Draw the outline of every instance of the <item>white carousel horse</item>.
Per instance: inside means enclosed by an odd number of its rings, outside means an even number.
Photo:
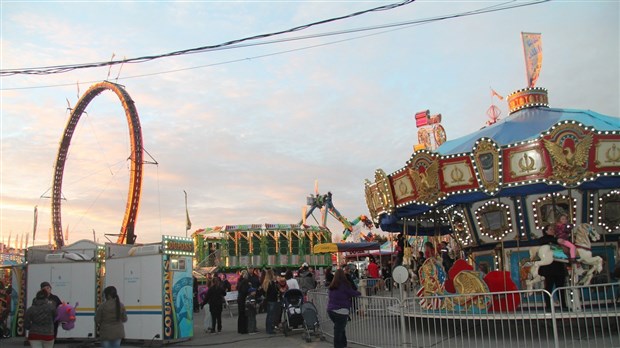
[[[577,253],[577,262],[590,266],[588,270],[579,283],[581,285],[588,285],[595,273],[600,273],[603,269],[602,265],[603,261],[601,257],[592,255],[590,240],[597,241],[600,239],[600,234],[597,232],[595,227],[589,224],[579,224],[574,227],[573,231],[575,244]],[[534,285],[544,280],[544,277],[538,274],[539,266],[550,265],[554,260],[553,251],[549,245],[543,245],[539,247],[532,247],[530,250],[530,259],[534,260],[537,254],[540,261],[534,261],[530,271],[531,279],[526,280],[527,289],[531,290]],[[567,262],[567,259],[560,259],[559,261]]]

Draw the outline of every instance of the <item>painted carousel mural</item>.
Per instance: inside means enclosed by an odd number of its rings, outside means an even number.
[[[478,131],[460,138],[439,143],[435,148],[418,144],[405,166],[389,174],[381,169],[376,170],[374,181],[366,180],[365,194],[372,221],[386,231],[402,233],[409,236],[435,236],[456,244],[457,260],[449,271],[443,268],[437,258],[428,259],[419,272],[421,296],[465,291],[480,292],[526,289],[536,285],[537,252],[529,250],[537,247],[542,228],[555,222],[564,214],[572,231],[571,241],[578,248],[578,271],[571,275],[572,284],[607,283],[614,281],[612,274],[617,262],[620,232],[620,118],[591,111],[555,108],[549,106],[547,89],[534,86],[535,77],[526,88],[508,95],[509,115],[500,121],[492,108],[492,121]],[[426,300],[423,306],[439,308],[454,308],[455,304],[441,304]],[[490,304],[483,301],[482,308]]]

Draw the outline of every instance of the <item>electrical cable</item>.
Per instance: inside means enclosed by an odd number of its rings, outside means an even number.
[[[247,41],[259,39],[303,30],[315,26],[358,16],[371,12],[384,11],[403,6],[414,2],[416,0],[405,0],[401,2],[377,7],[357,12],[347,15],[319,21],[299,26],[289,29],[281,31],[247,37],[230,41],[215,45],[205,46],[177,51],[157,55],[145,56],[114,61],[114,60],[105,62],[65,65],[39,67],[16,69],[0,69],[0,76],[9,76],[21,74],[32,75],[44,75],[61,73],[79,69],[107,66],[129,63],[139,63],[162,58],[202,52],[221,47],[228,46]]]
[[[294,41],[339,35],[358,32],[369,31],[387,28],[393,29],[360,36],[292,49],[243,58],[190,67],[171,70],[148,73],[116,78],[122,80],[166,74],[189,70],[218,66],[288,53],[319,47],[335,44],[387,33],[410,28],[414,26],[433,23],[439,21],[512,9],[526,6],[537,5],[552,0],[537,0],[526,3],[519,3],[507,6],[503,4],[496,5],[476,10],[461,13],[422,19],[382,25],[345,30],[334,32],[316,34],[305,36],[253,43],[249,44],[235,45],[209,50],[214,51],[225,49],[233,49],[247,47]],[[0,88],[0,90],[23,90],[71,86],[76,83],[68,83],[36,86]],[[81,83],[95,83],[100,81],[84,81]]]

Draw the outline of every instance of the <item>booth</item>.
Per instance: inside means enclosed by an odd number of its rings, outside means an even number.
[[[45,249],[35,247],[29,248],[27,256],[27,285],[25,309],[31,304],[40,288],[40,284],[45,281],[51,283],[52,293],[59,297],[62,301],[76,307],[76,316],[75,327],[70,330],[65,330],[59,325],[57,339],[81,339],[92,338],[96,336],[94,318],[95,309],[100,302],[103,280],[103,246],[88,240],[81,240],[57,250]]]
[[[105,286],[116,286],[120,298],[127,310],[128,320],[125,324],[126,340],[145,341],[157,341],[165,343],[185,340],[193,337],[193,272],[192,261],[194,247],[192,238],[163,236],[161,243],[144,244],[139,246],[111,244],[106,244],[106,271]]]

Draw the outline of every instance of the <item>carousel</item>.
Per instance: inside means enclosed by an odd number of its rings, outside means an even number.
[[[417,146],[405,166],[388,175],[381,169],[376,170],[374,182],[366,180],[365,194],[372,221],[386,231],[403,233],[409,236],[433,236],[451,240],[471,269],[509,274],[513,290],[531,288],[533,281],[528,268],[533,266],[530,250],[536,246],[543,227],[554,222],[562,215],[566,215],[573,228],[573,244],[582,243],[588,254],[578,258],[585,270],[573,284],[610,283],[617,261],[620,230],[620,118],[600,114],[593,111],[553,108],[548,106],[548,90],[538,87],[528,87],[508,95],[509,116],[461,138],[443,142],[445,135],[435,134],[440,143],[432,151],[426,146]],[[440,281],[449,280],[448,270],[440,270]],[[481,284],[480,291],[488,290],[488,284]],[[425,112],[427,128],[431,120]],[[425,279],[422,268],[420,278]]]

